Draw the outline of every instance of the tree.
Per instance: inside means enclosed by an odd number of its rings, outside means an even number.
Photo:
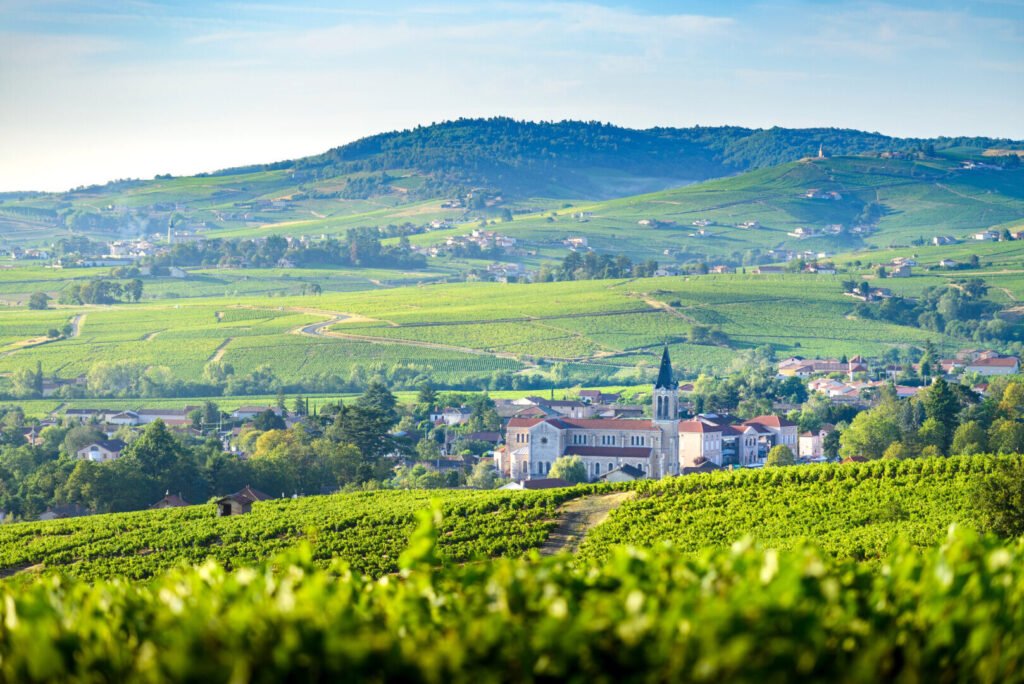
[[[134,302],[140,301],[143,293],[143,282],[138,279],[132,279],[126,286],[126,292],[129,298]]]
[[[586,468],[581,459],[577,456],[561,456],[552,465],[548,475],[551,478],[559,478],[572,483],[580,483],[587,482],[588,478]]]
[[[1024,451],[1024,425],[1015,421],[1002,418],[997,420],[992,424],[988,436],[988,445],[990,450],[999,454],[1012,454]]]
[[[882,405],[873,409],[859,413],[840,437],[841,445],[840,454],[845,457],[860,456],[871,459],[881,458],[890,444],[900,439],[900,431],[894,415]]]
[[[123,454],[125,458],[136,460],[141,471],[146,474],[154,476],[164,476],[173,469],[177,461],[183,457],[185,450],[183,446],[170,431],[162,420],[158,419],[148,425],[140,436],[124,450]]]
[[[822,445],[824,455],[829,458],[837,458],[839,454],[841,446],[841,432],[838,430],[833,430],[824,437]]]
[[[921,445],[926,446],[932,446],[939,455],[947,453],[945,444],[947,431],[946,427],[934,418],[927,418],[921,425],[917,433],[917,438]]]
[[[899,441],[895,441],[885,451],[882,458],[888,460],[901,460],[909,458],[912,456],[909,448],[903,443]]]
[[[254,416],[252,423],[253,428],[260,431],[278,430],[282,430],[286,428],[286,424],[282,417],[270,408]]]
[[[922,399],[928,420],[935,421],[936,425],[935,444],[943,453],[947,452],[957,424],[957,416],[961,408],[958,396],[950,387],[944,378],[940,375],[928,389]]]
[[[416,446],[417,455],[420,460],[427,461],[439,459],[442,455],[438,444],[436,440],[429,438],[421,438]]]
[[[990,532],[1005,538],[1016,538],[1024,534],[1024,468],[1020,465],[1010,465],[1006,464],[998,471],[990,475],[977,486],[972,495],[983,531]]]
[[[766,466],[782,466],[795,464],[796,460],[792,450],[786,445],[779,444],[773,447],[769,452],[766,458]]]
[[[500,481],[500,476],[493,464],[486,460],[481,460],[474,468],[467,480],[467,485],[475,489],[494,489]]]
[[[969,455],[985,453],[986,447],[987,437],[984,430],[978,422],[974,421],[969,421],[961,424],[955,431],[950,449],[950,453],[954,455]]]
[[[85,425],[81,425],[71,428],[65,435],[63,441],[63,449],[66,454],[74,456],[81,449],[92,444],[105,439],[105,435],[93,426]]]
[[[51,298],[45,293],[41,292],[36,292],[31,294],[28,304],[28,308],[34,310],[44,310],[48,308],[48,305]]]

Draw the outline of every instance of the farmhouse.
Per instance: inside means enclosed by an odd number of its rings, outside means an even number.
[[[88,460],[95,462],[105,462],[119,458],[126,445],[122,440],[103,440],[98,442],[91,444],[77,451],[76,455],[79,459]]]

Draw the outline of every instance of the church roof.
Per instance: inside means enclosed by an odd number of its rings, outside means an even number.
[[[664,349],[660,364],[659,373],[655,385],[655,389],[677,389],[677,384],[674,378],[667,345]]]

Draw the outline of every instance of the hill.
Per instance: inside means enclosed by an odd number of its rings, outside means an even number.
[[[839,128],[750,130],[738,127],[630,129],[593,122],[533,123],[499,118],[460,120],[372,136],[312,157],[183,177],[159,176],[151,180],[121,180],[62,193],[0,193],[0,239],[9,243],[39,243],[78,233],[100,239],[165,233],[169,230],[211,233],[220,229],[240,230],[272,225],[279,234],[334,233],[354,226],[419,223],[448,215],[485,216],[502,207],[523,211],[558,208],[565,201],[535,200],[539,198],[598,200],[649,192],[790,162],[816,154],[822,144],[830,154],[949,154],[965,158],[980,157],[989,149],[1016,149],[1024,145],[1014,141],[977,138],[903,139]]]
[[[59,571],[89,579],[120,576],[143,578],[184,561],[195,564],[212,557],[231,567],[253,564],[304,539],[311,543],[312,559],[322,565],[341,558],[359,572],[377,576],[398,570],[399,556],[415,526],[416,512],[430,507],[432,498],[443,513],[437,554],[450,561],[520,555],[543,544],[558,520],[558,503],[616,488],[634,488],[639,496],[625,502],[587,536],[580,553],[584,557],[601,559],[613,545],[655,546],[668,540],[690,553],[752,537],[774,548],[792,547],[804,539],[814,539],[833,555],[860,560],[879,560],[896,539],[923,550],[939,542],[952,522],[975,524],[977,515],[971,496],[974,486],[1002,464],[1019,463],[1019,457],[959,457],[734,471],[617,485],[598,485],[537,492],[384,491],[256,502],[250,515],[218,518],[212,505],[0,526],[0,575]]]

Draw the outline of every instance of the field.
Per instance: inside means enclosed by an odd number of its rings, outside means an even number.
[[[629,485],[639,494],[590,531],[579,556],[521,557],[554,527],[560,502],[613,487],[527,492],[445,492],[431,505],[428,492],[369,492],[256,503],[250,515],[217,519],[211,506],[0,526],[0,619],[0,672],[5,680],[85,680],[100,671],[117,680],[259,680],[365,676],[433,681],[484,681],[583,677],[597,681],[621,681],[640,671],[661,680],[790,680],[795,673],[812,681],[943,680],[998,681],[1014,679],[1024,658],[1023,547],[972,533],[971,490],[995,468],[1021,457],[955,457],[698,475]]]
[[[67,378],[85,374],[96,361],[130,360],[167,369],[176,378],[197,381],[210,360],[228,362],[241,374],[268,364],[283,382],[293,384],[323,376],[347,377],[357,368],[366,373],[404,363],[432,374],[438,383],[472,386],[495,372],[548,372],[552,363],[567,362],[582,373],[620,374],[655,364],[662,345],[669,344],[677,365],[690,372],[723,370],[737,350],[771,344],[780,355],[877,355],[894,345],[922,344],[929,339],[948,350],[958,343],[916,328],[848,318],[853,302],[842,295],[839,276],[765,276],[729,275],[517,285],[474,283],[397,288],[301,297],[194,298],[97,307],[75,307],[37,312],[18,310],[0,317],[0,340],[11,346],[40,336],[78,316],[78,335],[25,349],[12,346],[0,358],[0,373],[42,364],[45,373]],[[719,326],[730,338],[729,348],[687,343],[690,330],[697,323]]]
[[[435,492],[421,490],[372,492],[275,500],[256,504],[251,515],[218,517],[212,504],[179,508],[0,526],[0,575],[31,569],[31,573],[55,571],[86,578],[114,577],[145,578],[182,562],[197,563],[212,557],[231,567],[252,565],[305,539],[313,545],[313,559],[324,566],[333,559],[345,559],[356,571],[376,576],[397,571],[399,556],[416,524],[416,513],[438,502],[445,517],[440,554],[453,561],[505,555],[515,556],[541,543],[549,532],[557,503],[580,493],[574,489],[526,493],[457,491]]]

